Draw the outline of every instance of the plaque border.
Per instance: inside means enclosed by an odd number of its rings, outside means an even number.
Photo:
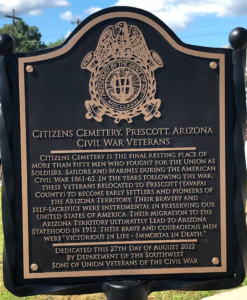
[[[22,195],[22,218],[23,240],[23,273],[24,279],[58,278],[73,277],[108,276],[134,275],[169,274],[209,273],[214,273],[227,272],[227,252],[226,245],[227,241],[226,232],[226,195],[225,138],[225,53],[220,53],[204,52],[187,48],[178,44],[166,30],[156,22],[150,18],[140,14],[127,11],[118,11],[104,14],[93,19],[80,29],[65,46],[55,51],[45,54],[28,57],[24,57],[18,58],[19,74],[19,84],[20,124],[21,167]],[[35,62],[46,60],[61,56],[70,50],[79,40],[85,33],[100,22],[116,18],[130,18],[139,20],[151,26],[165,38],[173,48],[180,52],[187,54],[191,56],[214,59],[219,60],[219,104],[220,136],[219,140],[220,144],[220,191],[221,245],[221,267],[202,267],[146,269],[127,269],[92,271],[78,271],[50,272],[36,273],[30,272],[29,251],[28,216],[28,194],[27,190],[28,186],[27,173],[27,155],[26,132],[26,115],[25,92],[25,64]]]

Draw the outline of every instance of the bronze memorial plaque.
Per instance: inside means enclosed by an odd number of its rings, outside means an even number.
[[[215,54],[193,51],[179,46],[164,30],[154,23],[147,25],[148,19],[135,13],[135,20],[125,19],[130,15],[114,13],[109,20],[107,15],[95,19],[88,28],[108,18],[108,23],[98,29],[100,35],[96,34],[90,41],[85,40],[73,55],[67,55],[67,59],[55,59],[59,55],[66,54],[77,40],[86,34],[85,29],[80,31],[64,49],[41,56],[19,59],[20,97],[21,114],[20,119],[21,133],[24,254],[24,278],[46,278],[76,276],[222,272],[226,271],[226,227],[225,166],[225,106],[224,54]],[[163,37],[163,45],[158,47],[138,25],[140,21],[155,34]],[[30,63],[39,77],[26,71]],[[176,61],[182,60],[183,69],[176,67]],[[216,70],[210,67],[211,60],[216,62]],[[206,80],[210,82],[211,92],[205,84]],[[197,82],[196,77],[203,72],[201,80]],[[33,263],[38,266],[37,270],[32,270]],[[192,65],[196,57],[197,64]]]
[[[32,282],[71,284],[97,281],[100,276],[106,280],[122,278],[152,279],[214,279],[234,276],[235,253],[234,231],[233,200],[237,189],[234,156],[234,102],[232,50],[197,47],[183,44],[170,29],[154,16],[140,10],[122,7],[109,9],[95,14],[83,22],[62,46],[28,55],[19,54],[10,64],[19,91],[13,91],[16,127],[16,154],[16,174],[21,174],[16,181],[16,206],[17,246],[17,274],[24,284]]]

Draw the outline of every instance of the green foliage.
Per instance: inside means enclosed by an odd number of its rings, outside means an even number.
[[[51,48],[61,45],[65,40],[64,36],[63,38],[60,39],[55,42],[54,43],[50,42],[47,47],[50,48]]]
[[[39,31],[38,27],[34,26],[30,26],[27,24],[22,20],[18,20],[15,24],[15,26],[12,24],[6,25],[6,24],[0,29],[0,33],[4,33],[8,34],[14,38],[16,47],[15,48],[15,52],[26,52],[44,49],[47,47],[41,40],[42,35]]]

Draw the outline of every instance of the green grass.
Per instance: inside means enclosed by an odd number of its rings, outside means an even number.
[[[226,291],[228,290],[218,290],[214,291],[202,291],[190,292],[176,291],[156,292],[155,295],[155,300],[200,300],[203,298],[215,295]],[[247,276],[244,281],[241,285],[242,286],[247,286]]]
[[[2,259],[3,239],[2,216],[0,212],[0,300],[14,300],[18,299],[29,300],[83,300],[106,300],[105,294],[96,294],[80,296],[59,296],[43,295],[32,297],[26,297],[22,298],[16,297],[9,293],[4,286],[3,282],[2,267]],[[209,291],[193,292],[171,291],[166,291],[164,292],[155,292],[149,296],[149,300],[199,300],[205,297],[209,297],[209,296],[217,294],[224,291]],[[242,284],[242,286],[247,286],[247,276]],[[1,187],[0,189],[0,200],[1,198]],[[1,200],[0,202],[0,211],[1,209]]]

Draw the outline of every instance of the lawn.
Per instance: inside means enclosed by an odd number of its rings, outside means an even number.
[[[59,296],[43,295],[32,297],[28,297],[20,298],[14,296],[6,290],[3,283],[2,266],[2,260],[3,238],[2,219],[2,215],[0,212],[0,277],[1,275],[0,282],[0,300],[12,300],[21,299],[25,300],[29,299],[36,300],[106,300],[105,294],[96,294],[80,296]],[[149,296],[149,300],[199,300],[205,297],[219,293],[223,291],[212,291],[192,292],[170,291],[165,292],[157,292],[153,293]],[[247,285],[247,276],[245,280],[242,285]],[[1,198],[1,187],[0,189],[0,200]],[[1,210],[1,203],[0,208]]]

